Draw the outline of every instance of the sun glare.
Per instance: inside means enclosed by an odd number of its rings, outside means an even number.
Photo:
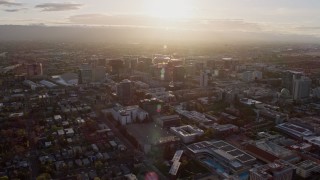
[[[191,15],[191,11],[190,11],[192,7],[189,2],[188,0],[148,0],[147,5],[147,9],[148,15],[155,17],[161,18],[172,19],[176,19],[190,17]]]

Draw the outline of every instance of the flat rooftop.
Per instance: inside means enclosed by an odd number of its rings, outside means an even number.
[[[310,170],[316,167],[319,167],[320,165],[313,161],[309,160],[304,160],[306,161],[301,162],[295,165],[298,167],[304,170]]]
[[[320,136],[311,136],[307,137],[304,137],[304,139],[308,141],[308,142],[317,146],[320,146]]]
[[[189,148],[194,154],[200,153],[204,151],[207,152],[212,153],[214,152],[227,159],[232,160],[237,160],[242,163],[246,163],[251,161],[255,161],[257,159],[252,156],[235,147],[228,143],[224,141],[220,140],[221,141],[205,141],[192,144],[188,146],[188,150]]]
[[[276,126],[276,127],[283,130],[300,137],[303,136],[309,136],[313,134],[313,132],[308,129],[302,127],[291,123],[283,123]]]

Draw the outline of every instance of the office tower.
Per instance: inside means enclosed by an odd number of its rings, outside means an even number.
[[[186,74],[186,70],[184,66],[175,66],[173,69],[173,81],[178,81],[183,82],[185,79]]]
[[[125,79],[117,85],[117,95],[119,99],[120,102],[124,105],[125,105],[129,104],[132,100],[134,93],[134,83],[127,79]]]
[[[207,87],[208,85],[208,73],[204,71],[201,71],[200,74],[200,86],[203,87]]]
[[[92,72],[93,78],[93,82],[99,82],[105,80],[106,76],[106,68],[103,66],[98,66],[94,67]]]
[[[304,99],[309,97],[310,93],[311,79],[307,77],[303,76],[302,77],[298,76],[294,76],[293,81],[293,99],[295,100],[299,100]]]
[[[302,76],[302,72],[292,71],[286,71],[282,76],[282,87],[288,89],[292,95],[293,89],[293,76],[295,76],[297,78]]]
[[[112,74],[118,74],[116,75],[120,76],[120,74],[122,71],[124,67],[124,64],[122,60],[120,59],[115,59],[113,60],[109,60],[108,64],[110,64],[108,65],[112,67],[111,68]]]
[[[101,66],[97,65],[96,61],[90,64],[82,64],[79,68],[78,74],[79,78],[79,84],[82,84],[94,82],[100,82],[105,80],[106,74],[106,68],[103,66]]]
[[[82,64],[79,69],[78,74],[79,72],[78,76],[79,74],[79,84],[83,84],[92,82],[93,77],[93,73],[92,68],[90,64]]]

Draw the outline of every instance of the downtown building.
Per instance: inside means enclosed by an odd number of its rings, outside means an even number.
[[[293,179],[294,173],[294,169],[288,164],[283,161],[274,161],[274,162],[264,165],[250,169],[250,180],[289,180]]]
[[[96,82],[104,81],[106,78],[106,68],[103,66],[98,66],[95,64],[82,64],[79,69],[78,72],[79,84],[85,84],[89,83]]]
[[[300,100],[304,99],[309,98],[310,92],[311,83],[311,79],[307,77],[303,76],[301,77],[295,77],[293,80],[293,90],[292,92],[294,101],[295,100]]]
[[[282,74],[282,87],[288,89],[292,95],[293,91],[293,82],[296,77],[296,79],[300,77],[301,77],[303,73],[302,72],[294,71],[288,71],[290,70],[286,71]]]
[[[134,83],[131,81],[127,79],[125,79],[119,83],[116,88],[116,92],[120,103],[126,105],[131,103],[134,95]]]

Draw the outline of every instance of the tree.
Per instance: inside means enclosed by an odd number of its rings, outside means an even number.
[[[43,173],[39,175],[36,179],[37,180],[47,180],[51,179],[51,175],[47,173]]]
[[[2,176],[1,178],[0,176],[0,180],[9,180],[8,176]]]
[[[103,168],[104,164],[99,160],[94,163],[95,167],[97,170],[101,170]]]

